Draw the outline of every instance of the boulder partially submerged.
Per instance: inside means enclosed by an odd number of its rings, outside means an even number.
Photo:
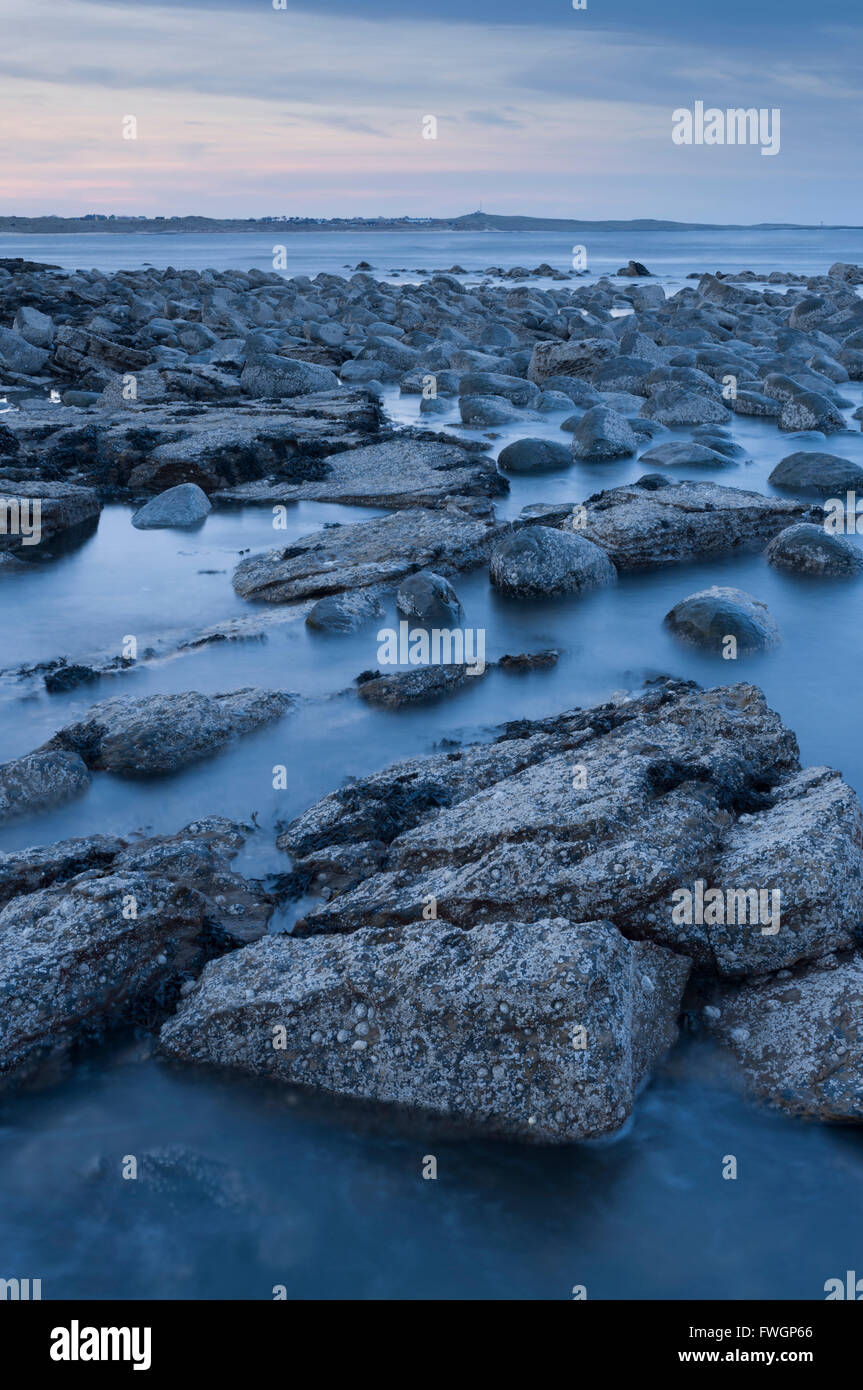
[[[92,770],[104,770],[131,777],[168,774],[207,755],[236,738],[283,717],[294,701],[286,692],[249,688],[209,696],[195,691],[135,698],[117,697],[93,705],[82,719],[64,727],[45,746],[45,750],[77,754]]]
[[[242,828],[218,816],[191,824],[175,836],[133,842],[102,835],[0,855],[0,1026],[0,1082],[24,1079],[78,1045],[100,1039],[109,1028],[131,1024],[157,1025],[180,991],[220,951],[262,935],[274,903],[260,887],[232,872],[228,864],[246,838]]]
[[[631,1112],[637,1089],[677,1036],[676,1019],[689,968],[686,960],[651,944],[627,942],[608,922],[573,923],[563,917],[491,923],[470,931],[422,921],[399,932],[365,929],[346,937],[324,937],[309,941],[273,936],[209,966],[160,1035],[162,1052],[178,1060],[209,1063],[351,1097],[399,1104],[515,1138],[559,1142],[596,1137],[619,1129]]]

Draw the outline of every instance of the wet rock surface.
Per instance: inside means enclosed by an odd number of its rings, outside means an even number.
[[[526,924],[516,921],[484,924],[469,932],[439,924],[418,923],[398,932],[364,929],[346,937],[306,941],[272,937],[210,966],[161,1033],[161,1050],[179,1060],[215,1064],[355,1097],[410,1106],[500,1134],[528,1140],[565,1142],[618,1130],[630,1112],[639,1084],[677,1035],[676,1015],[688,972],[686,961],[650,944],[627,942],[608,923],[546,918]]]
[[[792,572],[816,576],[849,576],[863,573],[863,555],[846,537],[830,533],[821,527],[812,524],[800,523],[781,532],[770,542],[765,552],[766,559],[774,567]]]
[[[230,871],[229,862],[244,841],[242,828],[215,816],[193,824],[173,837],[130,843],[103,835],[0,856],[0,996],[5,1000],[0,1021],[0,1081],[20,1081],[77,1045],[100,1040],[108,1029],[129,1023],[158,1024],[183,983],[193,978],[213,954],[262,934],[273,904],[259,888]]]
[[[413,508],[370,521],[330,527],[310,535],[285,548],[250,557],[237,565],[232,582],[240,597],[274,603],[286,603],[384,584],[392,585],[419,570],[432,569],[444,576],[482,565],[503,528],[497,524],[492,511],[472,506],[468,500],[457,499],[440,509]]]
[[[780,530],[797,521],[822,521],[822,508],[705,482],[683,482],[660,487],[626,486],[595,494],[585,502],[586,519],[579,527],[579,534],[604,549],[619,570],[683,562],[698,557],[731,553],[738,549],[759,548]],[[571,511],[561,524],[571,525]]]
[[[733,654],[765,650],[778,644],[780,639],[778,629],[765,604],[743,591],[727,586],[712,586],[679,601],[666,615],[665,624],[681,640],[722,654],[730,638],[734,641]]]
[[[63,728],[46,744],[46,752],[78,755],[92,770],[107,770],[123,776],[138,777],[169,774],[177,768],[204,757],[238,737],[284,716],[294,700],[287,693],[250,688],[211,696],[192,691],[179,694],[144,697],[115,697],[92,706],[83,719]]]

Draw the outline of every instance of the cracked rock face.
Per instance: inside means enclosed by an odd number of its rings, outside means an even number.
[[[712,994],[705,1016],[712,1033],[734,1056],[742,1070],[748,1090],[754,1098],[794,1116],[837,1122],[863,1121],[863,955],[856,951],[822,957],[818,961]]]
[[[188,982],[218,950],[258,938],[265,930],[274,902],[258,885],[231,871],[230,862],[245,841],[244,829],[217,815],[193,823],[174,836],[127,842],[112,836],[92,836],[1,855],[0,862],[0,1080],[22,1079],[53,1055],[62,1056],[72,1045],[96,1039],[113,1026],[161,1019],[183,981]]]
[[[4,1005],[0,1015],[0,1078],[23,1071],[73,1043],[97,1036],[103,1028],[129,1019],[133,1004],[153,1000],[177,973],[188,967],[199,952],[199,939],[204,926],[205,904],[199,895],[168,880],[132,873],[100,877],[86,874],[69,884],[14,899],[0,913],[0,994]],[[123,917],[124,904],[134,903],[135,918]]]
[[[689,967],[685,960],[650,944],[627,942],[609,923],[546,918],[533,922],[491,922],[468,932],[439,923],[416,923],[401,931],[361,930],[349,936],[304,940],[273,936],[209,966],[161,1033],[161,1049],[170,1057],[233,1068],[356,1098],[400,1104],[516,1138],[563,1142],[614,1132],[630,1114],[637,1088],[677,1034],[676,1018]]]
[[[758,974],[851,943],[859,915],[857,885],[863,882],[863,837],[859,802],[853,791],[830,769],[799,770],[796,742],[755,687],[743,684],[702,692],[679,682],[667,682],[620,704],[509,727],[499,742],[403,763],[328,795],[287,827],[277,843],[293,856],[296,885],[316,891],[331,886],[328,861],[344,846],[383,842],[386,851],[368,852],[352,876],[338,863],[339,891],[295,923],[296,934],[343,932],[415,922],[433,897],[439,920],[461,926],[561,914],[576,922],[605,918],[630,938],[647,938],[686,955],[705,973]],[[677,921],[672,911],[676,890],[694,891],[699,879],[707,889],[780,891],[779,931],[764,934],[762,918],[736,906],[728,922]],[[833,873],[837,863],[852,890],[838,903]]]

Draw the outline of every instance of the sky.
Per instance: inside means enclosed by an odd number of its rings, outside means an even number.
[[[108,213],[217,216],[453,216],[470,211],[595,219],[659,218],[720,223],[788,222],[863,224],[860,171],[863,10],[858,0],[589,0],[577,11],[570,0],[285,0],[194,0],[0,0],[0,215]],[[779,153],[764,157],[759,145],[674,143],[673,112],[705,106],[779,110]]]

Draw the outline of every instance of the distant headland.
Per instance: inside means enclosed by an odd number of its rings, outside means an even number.
[[[77,217],[43,216],[0,216],[0,234],[115,233],[141,232],[159,234],[182,232],[218,233],[241,232],[394,231],[444,232],[449,231],[521,231],[586,233],[601,231],[642,232],[654,231],[805,230],[861,230],[850,225],[797,224],[791,223],[729,224],[684,222],[650,219],[616,220],[588,220],[496,215],[478,211],[451,218],[420,217],[330,218],[296,217],[277,215],[255,218],[213,218],[202,216],[136,216],[90,213]]]

